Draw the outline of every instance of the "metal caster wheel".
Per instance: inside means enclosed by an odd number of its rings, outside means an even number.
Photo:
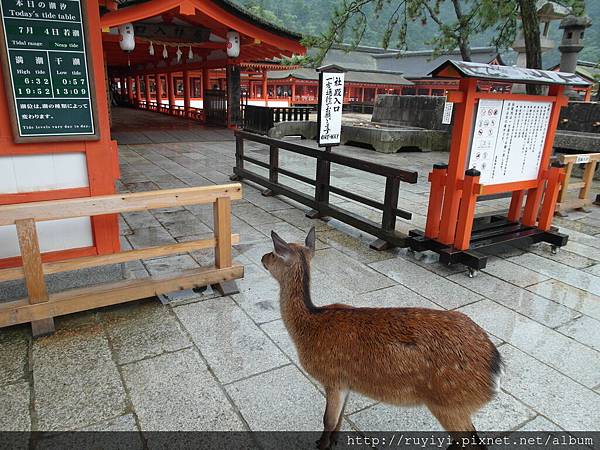
[[[557,245],[552,245],[551,248],[551,254],[553,255],[557,255],[559,251],[560,247],[556,246]]]
[[[477,274],[478,272],[479,271],[469,267],[468,270],[468,274],[469,278],[474,278]]]

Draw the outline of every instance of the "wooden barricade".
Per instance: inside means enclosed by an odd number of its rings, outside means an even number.
[[[562,154],[557,157],[558,162],[566,165],[565,177],[562,183],[560,192],[558,197],[555,214],[566,217],[568,210],[585,208],[595,201],[589,197],[594,175],[597,165],[600,160],[600,153],[591,153],[589,154],[576,154],[570,155]],[[586,164],[581,182],[571,183],[571,177],[574,164]],[[568,193],[575,190],[579,190],[577,198],[569,198]]]
[[[232,245],[239,242],[239,235],[231,234],[231,201],[241,199],[241,184],[232,184],[101,196],[0,206],[0,225],[16,225],[23,266],[0,270],[0,282],[24,279],[28,293],[28,298],[10,302],[0,303],[0,328],[31,321],[33,336],[51,333],[54,329],[53,317],[121,303],[174,291],[213,284],[223,295],[234,292],[233,280],[243,277],[243,266],[232,264]],[[36,222],[42,221],[147,210],[152,209],[213,203],[214,219],[214,238],[156,246],[110,254],[84,257],[54,262],[43,262],[35,226]],[[50,274],[195,251],[206,248],[215,248],[215,261],[214,266],[188,270],[175,274],[108,283],[70,290],[49,295],[44,276]]]

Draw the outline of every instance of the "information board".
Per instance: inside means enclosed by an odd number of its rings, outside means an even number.
[[[342,113],[344,90],[344,73],[340,72],[321,72],[320,77],[320,94],[318,116],[319,133],[317,139],[319,146],[326,146],[339,145],[341,138],[341,131]]]
[[[552,106],[552,102],[501,100],[487,100],[483,99],[479,101],[476,118],[474,123],[468,167],[476,169],[481,173],[480,183],[489,185],[533,180],[537,179],[548,129]]]
[[[2,53],[4,76],[9,99],[15,139],[18,142],[98,139],[95,121],[95,101],[91,87],[93,83],[85,33],[86,27],[85,0],[0,0],[0,10],[3,24]]]

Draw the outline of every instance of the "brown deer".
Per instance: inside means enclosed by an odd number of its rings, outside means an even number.
[[[359,308],[341,304],[334,304],[320,307],[313,304],[310,293],[310,262],[315,252],[315,231],[313,226],[306,238],[305,244],[287,243],[274,232],[271,233],[275,251],[262,256],[263,265],[279,283],[281,316],[296,347],[301,364],[307,372],[324,386],[326,397],[323,432],[319,441],[319,449],[329,449],[341,425],[344,407],[350,390],[383,402],[396,405],[425,405],[451,435],[454,442],[477,441],[471,416],[492,399],[499,388],[499,379],[503,365],[500,354],[483,329],[462,313],[421,308]],[[473,443],[473,448],[486,448]]]

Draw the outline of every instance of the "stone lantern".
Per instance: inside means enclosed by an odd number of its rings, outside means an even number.
[[[559,28],[564,30],[562,40],[559,49],[561,53],[560,66],[560,71],[564,72],[575,73],[577,64],[577,57],[579,53],[583,48],[583,41],[585,29],[591,26],[592,23],[589,17],[585,16],[577,17],[570,14],[561,21]]]

